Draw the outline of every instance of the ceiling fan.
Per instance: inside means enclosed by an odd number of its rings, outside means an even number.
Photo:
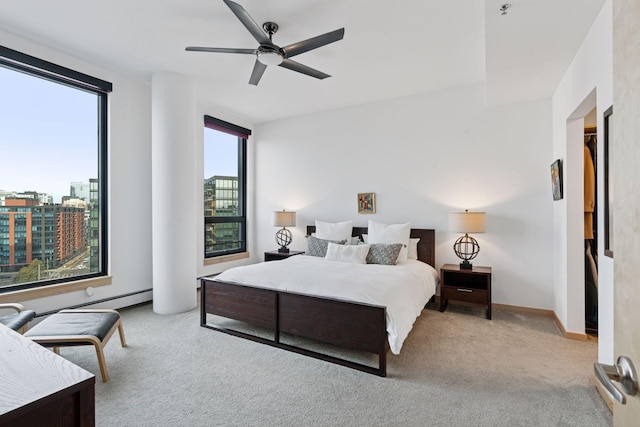
[[[320,79],[324,79],[331,76],[327,74],[289,59],[294,56],[315,49],[342,39],[344,35],[344,28],[333,31],[302,41],[282,47],[275,45],[272,41],[272,37],[278,30],[278,25],[273,22],[266,22],[260,27],[246,11],[242,6],[230,0],[223,0],[224,2],[259,43],[258,49],[199,47],[186,46],[185,51],[192,51],[222,53],[247,54],[257,55],[249,83],[253,85],[257,85],[268,65],[276,65]]]

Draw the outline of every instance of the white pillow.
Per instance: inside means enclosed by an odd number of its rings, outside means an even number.
[[[408,254],[407,258],[410,259],[417,260],[418,258],[417,246],[419,241],[420,241],[420,238],[410,238],[410,241],[408,249]]]
[[[402,243],[404,246],[401,250],[397,260],[398,263],[406,261],[408,256],[408,248],[410,241],[410,223],[398,224],[384,224],[369,220],[368,223],[368,243]]]
[[[344,240],[350,243],[352,234],[352,221],[347,221],[335,223],[324,222],[315,220],[316,230],[315,237],[325,240],[333,240],[340,241]]]
[[[327,260],[345,262],[349,263],[364,264],[366,263],[366,258],[369,251],[369,244],[357,245],[341,245],[330,242],[328,243],[327,252],[325,258]]]
[[[359,236],[352,236],[349,244],[354,245],[358,245],[363,241],[361,241]]]

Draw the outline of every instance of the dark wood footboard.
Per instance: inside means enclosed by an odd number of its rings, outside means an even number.
[[[299,294],[217,281],[212,276],[201,279],[201,326],[334,363],[381,376],[386,376],[386,354],[389,348],[386,329],[386,308],[382,306],[347,301],[324,297]],[[298,345],[289,344],[281,340],[281,334],[294,336],[329,344],[344,349],[354,350],[376,355],[379,363],[377,367],[318,352]],[[435,231],[431,229],[412,229],[410,237],[420,239],[417,245],[417,255],[419,260],[435,267]],[[235,320],[258,327],[267,332],[264,337],[223,326],[207,322],[207,314]],[[361,236],[367,233],[367,228],[353,227],[352,236]],[[315,226],[307,226],[307,234],[315,233]]]
[[[326,298],[220,282],[210,278],[202,278],[201,283],[201,326],[216,330],[348,367],[381,376],[386,376],[386,352],[388,348],[386,328],[386,309],[382,306]],[[347,349],[361,351],[378,355],[378,367],[363,364],[282,342],[281,333],[289,334],[318,341]],[[207,323],[207,313],[243,322],[272,331],[272,338],[266,338],[213,324]]]

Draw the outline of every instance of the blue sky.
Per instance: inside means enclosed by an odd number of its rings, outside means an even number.
[[[51,194],[58,203],[63,195],[68,195],[71,182],[89,182],[89,178],[97,178],[97,115],[98,101],[96,95],[0,67],[0,190],[13,191],[34,191]]]
[[[204,133],[204,180],[215,175],[238,176],[238,159],[237,155],[238,145],[238,137],[211,129],[205,128]]]

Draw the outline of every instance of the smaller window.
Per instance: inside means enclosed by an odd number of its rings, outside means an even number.
[[[247,140],[251,132],[246,129],[209,116],[204,116],[204,250],[205,258],[209,258],[246,251],[247,244],[246,237],[246,148]]]

